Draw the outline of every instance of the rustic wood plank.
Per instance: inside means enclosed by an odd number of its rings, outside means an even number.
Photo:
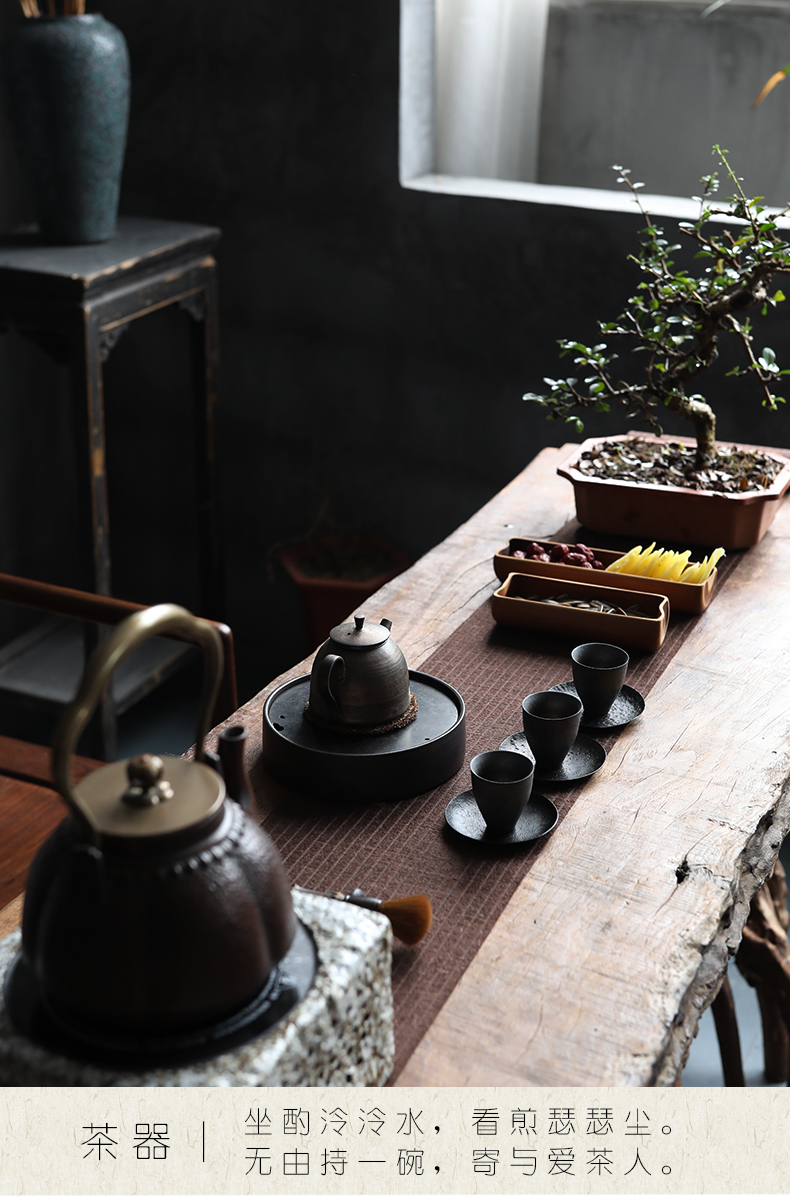
[[[737,947],[751,897],[769,873],[790,820],[790,621],[783,620],[790,580],[790,505],[785,504],[763,542],[750,551],[652,690],[644,719],[623,731],[603,771],[590,782],[542,852],[398,1080],[401,1085],[672,1085],[684,1061],[699,1017],[719,988],[728,957]]]
[[[23,892],[30,865],[39,847],[68,812],[63,800],[52,788],[4,776],[0,781],[0,911]]]
[[[770,869],[790,819],[788,804],[790,689],[777,662],[790,657],[790,628],[776,627],[790,580],[790,509],[786,505],[763,543],[751,551],[651,693],[649,716],[622,734],[601,776],[592,781],[546,847],[399,1079],[400,1085],[571,1085],[675,1083],[701,1014],[718,991],[729,954],[736,948],[751,895]],[[543,452],[514,482],[442,544],[367,602],[362,611],[390,616],[412,668],[420,664],[494,589],[490,556],[512,534],[549,534],[573,514],[572,490],[553,473],[566,448]],[[281,681],[308,671],[309,659],[275,681],[237,715],[250,731],[249,761],[262,813],[283,797],[283,790],[267,778],[260,765],[260,716],[264,699]],[[745,717],[744,686],[748,677],[766,677],[770,698]]]
[[[22,893],[3,909],[0,909],[0,941],[14,930],[18,928],[21,923],[24,895]]]
[[[51,763],[51,749],[46,747],[6,736],[0,734],[0,810],[2,810],[2,788],[4,778],[10,777],[44,785],[44,786],[55,789]],[[73,756],[73,775],[75,780],[79,781],[97,768],[102,766],[102,762],[79,756]]]

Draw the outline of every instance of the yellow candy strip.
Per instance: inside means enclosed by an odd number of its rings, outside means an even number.
[[[706,569],[700,580],[705,582],[710,575],[720,559],[725,555],[725,550],[720,547],[710,554]]]
[[[717,563],[725,553],[723,548],[717,548],[701,562],[690,562],[690,550],[680,553],[669,550],[657,549],[654,542],[645,548],[637,546],[608,566],[606,571],[647,577],[659,580],[676,581],[688,584],[701,584],[710,576]]]
[[[641,544],[632,549],[625,555],[619,558],[606,567],[605,571],[616,572],[628,572],[631,564],[639,555],[642,550]]]
[[[686,550],[684,553],[676,555],[670,567],[663,573],[659,575],[661,580],[678,581],[688,564],[690,556],[690,550]]]
[[[677,554],[668,550],[660,550],[654,562],[646,572],[645,576],[656,578],[660,577],[674,561]]]
[[[663,550],[654,550],[654,545],[651,545],[642,555],[638,568],[629,570],[632,574],[643,576],[647,575],[652,565],[661,555]]]

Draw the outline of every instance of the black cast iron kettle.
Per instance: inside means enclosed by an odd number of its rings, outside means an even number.
[[[292,944],[297,928],[288,881],[275,845],[237,803],[227,798],[222,776],[204,761],[203,746],[222,672],[222,645],[215,627],[175,605],[162,605],[134,614],[111,632],[89,660],[79,691],[59,727],[53,751],[54,778],[71,812],[39,850],[30,873],[23,914],[22,959],[50,1015],[66,1028],[120,1036],[167,1035],[217,1023],[255,1000]],[[117,664],[148,637],[173,632],[198,644],[204,652],[206,679],[194,761],[149,756],[107,765],[73,785],[72,756],[78,740]]]

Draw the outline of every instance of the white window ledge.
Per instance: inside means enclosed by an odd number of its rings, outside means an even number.
[[[608,190],[483,178],[474,178],[431,174],[402,179],[402,186],[408,189],[430,192],[488,198],[603,211],[622,212],[640,215],[636,202],[629,190]],[[688,198],[643,193],[639,196],[650,214],[684,220],[696,220],[699,214],[699,204]]]

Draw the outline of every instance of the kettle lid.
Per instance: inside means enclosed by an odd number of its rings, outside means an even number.
[[[329,638],[333,643],[347,648],[366,649],[380,645],[390,638],[390,632],[388,621],[378,624],[365,622],[365,616],[356,615],[353,622],[344,623],[332,629]]]
[[[129,838],[152,837],[184,830],[200,823],[219,809],[225,797],[225,783],[214,769],[204,764],[172,757],[145,755],[112,763],[89,774],[75,787],[81,807],[97,834]]]
[[[202,763],[204,740],[219,689],[223,665],[223,647],[216,627],[175,605],[164,604],[138,611],[123,621],[98,645],[88,661],[77,694],[63,716],[53,743],[53,772],[58,789],[75,814],[87,824],[97,845],[104,834],[139,837],[164,834],[194,826],[219,808],[225,797],[224,781],[210,768]],[[115,669],[129,653],[152,636],[169,634],[201,646],[207,670],[194,750],[197,763],[173,758],[142,757],[110,764],[91,774],[75,787],[72,777],[73,754],[77,743]]]

